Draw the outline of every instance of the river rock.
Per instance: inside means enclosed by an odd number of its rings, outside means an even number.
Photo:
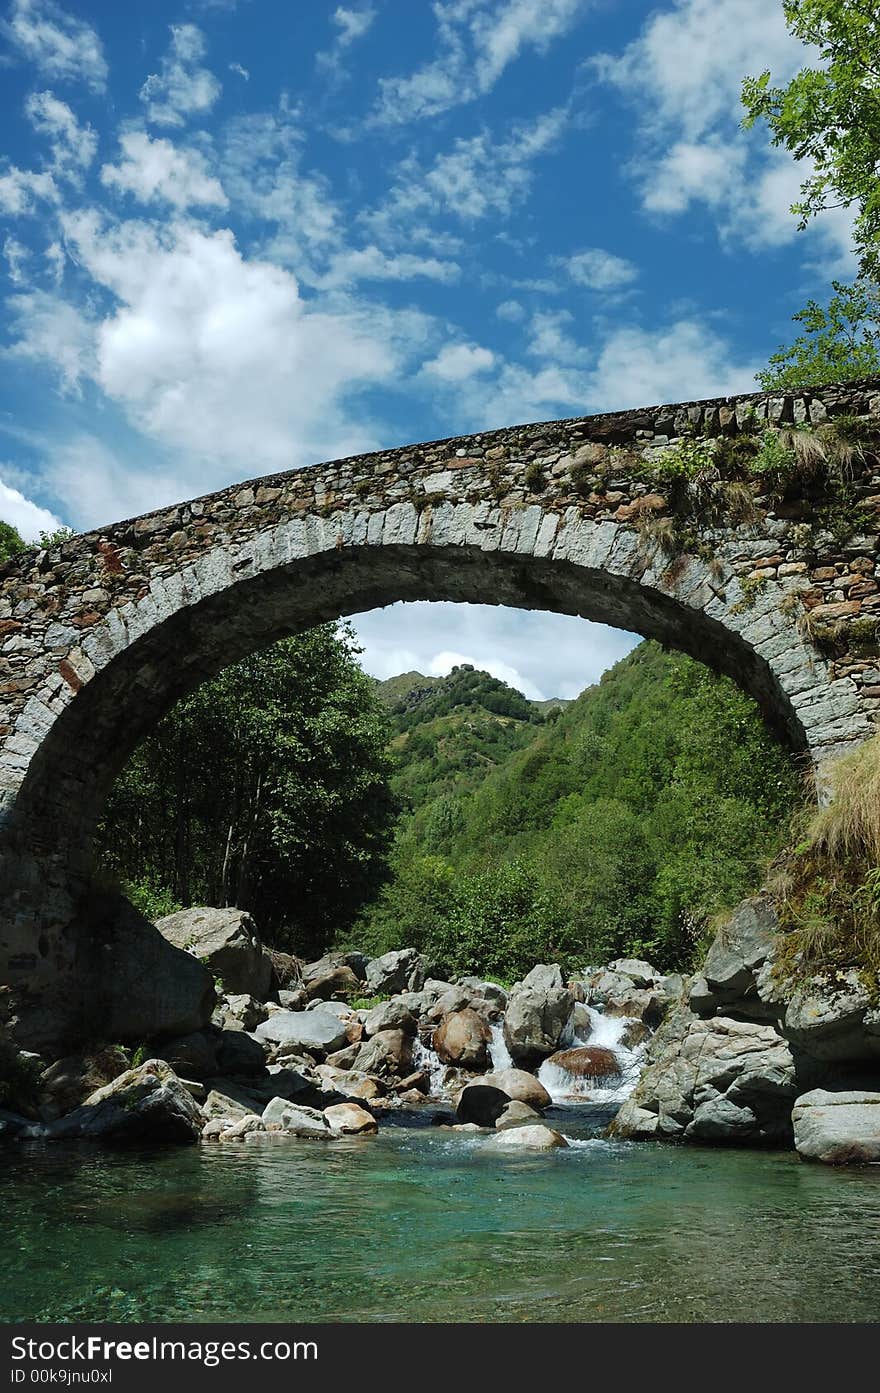
[[[398,1029],[409,1035],[415,1036],[417,1028],[417,1020],[408,1007],[397,997],[385,1002],[381,1003],[368,1012],[363,1022],[365,1036],[369,1038],[384,1030]]]
[[[469,1007],[444,1016],[433,1033],[432,1042],[434,1050],[442,1062],[474,1070],[482,1071],[489,1067],[490,1061],[489,1047],[492,1039],[491,1030],[479,1014]]]
[[[419,990],[424,982],[425,974],[420,955],[415,948],[397,949],[369,961],[366,968],[366,987],[374,994],[386,993],[390,995],[407,989]]]
[[[227,996],[221,1000],[214,1013],[214,1023],[224,1029],[239,1029],[245,1031],[252,1031],[268,1017],[267,1007],[254,996],[248,993],[241,993]]]
[[[265,1075],[266,1058],[263,1044],[245,1032],[224,1030],[216,1037],[216,1073],[226,1076],[242,1078],[258,1078]]]
[[[473,998],[481,999],[489,1002],[503,1010],[507,1007],[508,996],[507,991],[499,985],[476,977],[461,977],[458,984]]]
[[[247,993],[263,1001],[273,987],[274,973],[271,958],[263,946],[253,920],[249,914],[239,909],[198,907],[183,910],[159,920],[156,926],[164,937],[175,946],[189,953],[203,963],[215,977],[221,979],[224,993]]]
[[[487,1147],[506,1149],[511,1147],[541,1151],[567,1147],[568,1143],[563,1135],[542,1123],[537,1125],[524,1125],[512,1127],[489,1139],[486,1143]]]
[[[220,1072],[218,1065],[218,1040],[212,1035],[202,1031],[177,1038],[156,1050],[157,1056],[165,1060],[177,1075],[197,1079],[208,1078]],[[260,1068],[265,1064],[260,1050]]]
[[[78,1107],[88,1096],[117,1078],[131,1066],[127,1052],[117,1045],[93,1051],[66,1056],[50,1064],[40,1076],[40,1114],[44,1121],[52,1121]]]
[[[525,1124],[540,1122],[541,1114],[527,1104],[517,1100],[511,1100],[506,1106],[495,1122],[495,1129],[499,1131]]]
[[[487,1074],[483,1082],[504,1092],[511,1100],[524,1103],[537,1110],[541,1110],[551,1105],[552,1101],[550,1094],[536,1076],[527,1071],[514,1068],[508,1068]]]
[[[367,957],[362,953],[355,951],[341,951],[327,954],[318,960],[302,965],[300,969],[301,980],[306,986],[331,974],[339,968],[344,968],[351,972],[359,983],[364,983],[366,976]]]
[[[386,1085],[382,1080],[369,1076],[362,1078],[350,1075],[344,1081],[344,1090],[349,1096],[368,1102],[373,1102],[386,1096],[388,1091]]]
[[[203,1120],[202,1113],[191,1095],[164,1060],[152,1059],[138,1067],[126,1071],[110,1083],[91,1094],[78,1109],[48,1126],[47,1133],[50,1139],[85,1138],[113,1146],[137,1145],[143,1143],[194,1143],[200,1138]]]
[[[267,1131],[278,1131],[300,1137],[326,1139],[331,1135],[330,1127],[323,1112],[279,1097],[271,1100],[263,1110],[262,1119]]]
[[[200,960],[174,946],[160,931],[126,901],[118,897],[109,897],[89,913],[88,933],[82,951],[83,960],[80,978],[87,992],[83,1030],[89,1038],[131,1044],[180,1037],[209,1025],[216,998],[212,974]]]
[[[202,1105],[202,1114],[208,1121],[215,1120],[231,1119],[236,1121],[249,1114],[259,1115],[263,1106],[249,1093],[239,1088],[233,1083],[224,1081],[222,1086],[213,1088],[208,1092],[206,1100]]]
[[[854,968],[812,978],[794,991],[787,1003],[782,1029],[787,1039],[816,1059],[827,1061],[859,1061],[880,1058],[880,1011],[873,1007],[869,993],[858,971]]]
[[[511,992],[504,1022],[504,1038],[515,1065],[531,1065],[557,1051],[569,1031],[573,1002],[571,994],[562,984],[562,975],[558,966],[537,965]]]
[[[380,1030],[360,1046],[353,1066],[361,1073],[376,1075],[385,1078],[396,1076],[401,1077],[411,1072],[413,1043],[412,1038],[399,1029]]]
[[[795,1143],[798,1152],[804,1159],[820,1161],[830,1165],[880,1163],[880,1092],[855,1091],[837,1092],[815,1089],[796,1098],[792,1114]]]
[[[483,1084],[472,1084],[465,1087],[460,1094],[456,1110],[456,1121],[463,1123],[475,1123],[482,1127],[493,1127],[511,1100],[501,1089]]]
[[[329,1010],[320,1007],[310,1011],[276,1011],[257,1028],[254,1034],[257,1040],[275,1045],[278,1055],[304,1050],[310,1053],[327,1054],[343,1047],[347,1042],[345,1023]]]
[[[548,1063],[576,1077],[591,1078],[598,1081],[615,1080],[622,1076],[619,1062],[613,1051],[604,1047],[587,1045],[558,1052],[548,1058]]]
[[[215,1131],[215,1123],[208,1123],[202,1134],[203,1140],[208,1127],[212,1127],[212,1135],[216,1135],[218,1140],[223,1143],[244,1141],[248,1135],[257,1132],[264,1132],[266,1128],[262,1118],[255,1114],[248,1114],[227,1126],[221,1127]]]
[[[629,1137],[657,1136],[663,1138],[726,1143],[785,1143],[791,1137],[791,1106],[797,1091],[794,1062],[787,1043],[772,1026],[720,1017],[702,1020],[685,1007],[674,1009],[647,1046],[647,1064],[633,1093],[624,1103],[610,1128],[613,1135]]]
[[[307,981],[305,987],[305,994],[308,1001],[316,1000],[327,1001],[334,999],[356,997],[362,992],[362,983],[348,966],[343,964],[338,966],[321,976]]]
[[[425,1013],[429,1021],[438,1022],[445,1016],[468,1008],[472,999],[471,994],[466,988],[454,984],[433,1000]]]
[[[372,1114],[356,1104],[345,1102],[324,1109],[324,1116],[333,1132],[342,1135],[360,1135],[377,1133],[378,1125]]]
[[[619,959],[611,961],[608,965],[608,971],[614,973],[628,977],[636,987],[646,989],[656,986],[662,981],[663,975],[649,963],[643,960],[631,959]]]
[[[643,1021],[636,1019],[626,1019],[619,1038],[622,1046],[627,1049],[633,1050],[650,1038],[651,1032],[649,1028]]]
[[[763,895],[744,900],[715,935],[699,976],[692,983],[689,996],[690,1008],[701,1015],[741,1016],[751,1020],[774,1020],[777,1014],[773,1005],[762,999],[758,989],[758,974],[772,952],[775,938],[779,931],[778,919],[771,901]]]

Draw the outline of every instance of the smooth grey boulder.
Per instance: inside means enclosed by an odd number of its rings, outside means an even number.
[[[146,1143],[195,1143],[201,1135],[203,1119],[200,1108],[182,1082],[164,1061],[153,1059],[134,1069],[129,1070],[88,1097],[84,1104],[68,1115],[49,1125],[45,1134],[51,1141],[75,1137],[86,1138],[111,1146],[125,1146]]]
[[[394,1077],[405,1077],[412,1069],[413,1037],[399,1029],[388,1029],[380,1031],[360,1045],[353,1066],[359,1073],[376,1075],[381,1078]]]
[[[663,979],[663,974],[645,960],[629,959],[612,960],[608,965],[608,971],[628,977],[637,988],[646,989],[659,984]]]
[[[851,968],[844,972],[814,977],[793,991],[786,1006],[783,1027],[786,1038],[816,1059],[827,1061],[856,1061],[880,1058],[880,1011],[873,1007],[870,995],[857,969]]]
[[[78,975],[85,996],[82,1037],[130,1044],[175,1038],[201,1029],[209,1024],[216,999],[213,979],[205,964],[175,946],[131,905],[119,897],[109,897],[90,911]]]
[[[525,1103],[538,1111],[550,1106],[552,1101],[550,1094],[535,1076],[527,1071],[514,1068],[508,1068],[485,1075],[483,1082],[487,1085],[498,1088],[512,1100]]]
[[[381,1003],[366,1014],[364,1021],[365,1034],[369,1038],[384,1030],[398,1029],[409,1035],[415,1035],[417,1028],[417,1020],[408,1007],[398,997]]]
[[[366,968],[366,984],[369,991],[375,994],[384,993],[392,994],[406,990],[420,990],[424,983],[425,975],[420,954],[412,947],[392,951],[369,961]]]
[[[646,1066],[632,1094],[625,1101],[610,1128],[612,1135],[627,1137],[652,1137],[731,1144],[786,1143],[791,1138],[791,1107],[797,1092],[794,1060],[787,1043],[771,1025],[719,1017],[703,1020],[683,1006],[672,1012],[646,1047]]]
[[[774,1005],[763,999],[758,989],[758,974],[772,953],[775,939],[779,932],[778,920],[772,902],[764,896],[757,896],[743,901],[717,933],[709,949],[699,977],[692,984],[689,1001],[692,1010],[704,1015],[742,1016],[747,1019],[761,1021],[775,1019],[778,1013]]]
[[[347,1043],[346,1026],[335,1013],[321,1007],[307,1011],[275,1011],[253,1032],[256,1039],[276,1046],[278,1055],[301,1050],[326,1054],[341,1048]]]
[[[485,1145],[493,1149],[523,1149],[533,1151],[543,1151],[568,1147],[568,1142],[562,1134],[543,1123],[533,1125],[522,1125],[505,1129],[488,1139]]]
[[[278,1097],[271,1100],[263,1110],[262,1121],[267,1131],[279,1131],[300,1137],[327,1139],[333,1134],[323,1112],[303,1105],[299,1105]]]
[[[213,975],[221,981],[224,993],[249,994],[263,1001],[271,990],[274,982],[274,971],[269,953],[263,946],[253,920],[247,912],[234,908],[197,907],[184,910],[159,920],[156,926],[164,937],[176,947],[187,952],[205,964]]]
[[[532,970],[522,982],[514,987],[510,995],[503,1029],[504,1039],[515,1064],[529,1066],[556,1052],[570,1037],[570,1023],[574,1002],[572,993],[562,985],[561,973],[558,967],[546,967],[542,965]]]
[[[880,1092],[857,1091],[837,1092],[815,1089],[797,1098],[792,1113],[796,1149],[803,1158],[833,1165],[880,1163]]]
[[[541,1122],[541,1114],[528,1104],[518,1100],[511,1100],[496,1120],[495,1125],[496,1130],[500,1131],[526,1124],[533,1124]]]

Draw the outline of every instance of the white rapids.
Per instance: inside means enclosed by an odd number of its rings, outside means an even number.
[[[627,1018],[606,1016],[588,1005],[589,1027],[581,1032],[575,1031],[565,1048],[577,1048],[588,1044],[606,1049],[614,1054],[620,1069],[620,1079],[603,1081],[588,1076],[576,1075],[546,1060],[538,1071],[537,1076],[555,1103],[582,1101],[613,1104],[623,1102],[633,1090],[639,1078],[644,1050],[642,1044],[630,1049],[622,1043],[621,1038],[626,1025],[630,1023]]]

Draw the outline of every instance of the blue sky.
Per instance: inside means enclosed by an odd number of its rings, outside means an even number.
[[[243,477],[422,438],[744,389],[789,330],[792,312],[852,268],[847,214],[831,214],[804,233],[788,211],[804,173],[760,131],[740,130],[739,81],[767,66],[782,80],[810,58],[786,33],[778,0],[358,0],[342,5],[314,0],[2,0],[0,28],[0,226],[3,372],[0,376],[0,513],[32,537],[56,519],[82,530],[216,488]],[[401,606],[357,621],[369,668],[381,676],[412,666],[440,672],[458,657],[489,666],[535,695],[573,694],[630,646],[633,639],[577,620],[505,614],[488,608]]]

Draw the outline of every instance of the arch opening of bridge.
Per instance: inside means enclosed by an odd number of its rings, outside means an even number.
[[[92,836],[108,791],[132,750],[175,701],[229,664],[287,634],[404,599],[461,601],[571,614],[639,633],[699,659],[738,682],[793,751],[819,765],[873,732],[880,692],[870,680],[870,661],[828,659],[795,622],[804,595],[821,608],[853,606],[834,599],[840,559],[801,560],[794,520],[767,509],[756,523],[706,530],[706,547],[674,560],[645,545],[638,516],[663,504],[638,471],[629,479],[604,470],[601,486],[584,487],[592,466],[623,442],[636,451],[655,450],[693,428],[734,429],[742,406],[784,420],[840,408],[866,414],[880,406],[880,383],[784,398],[762,396],[537,425],[381,453],[259,480],[14,559],[0,575],[0,643],[5,677],[0,698],[0,873],[4,889],[0,926],[0,980],[11,985],[18,1017],[35,1021],[29,1036],[38,1040],[76,998],[77,902],[89,880]],[[857,609],[872,595],[866,565],[876,566],[877,537],[865,535],[848,545],[865,593]]]

